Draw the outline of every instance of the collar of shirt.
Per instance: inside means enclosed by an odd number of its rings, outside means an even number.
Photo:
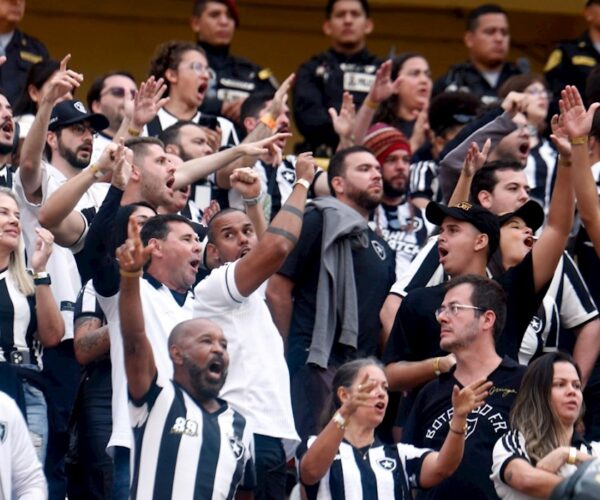
[[[186,300],[190,294],[193,298],[193,292],[191,288],[185,292],[178,292],[168,288],[162,283],[146,271],[143,272],[143,278],[145,279],[157,290],[164,286],[170,291],[174,299],[181,308],[185,304]]]

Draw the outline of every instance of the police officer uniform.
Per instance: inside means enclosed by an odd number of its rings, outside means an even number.
[[[293,101],[293,108],[296,125],[306,141],[302,149],[320,153],[324,146],[329,150],[324,153],[330,155],[334,152],[339,140],[334,130],[328,111],[329,106],[337,110],[341,108],[343,92],[348,91],[352,94],[356,108],[360,107],[366,97],[379,66],[383,62],[380,58],[364,49],[350,56],[329,49],[306,62],[297,70]]]
[[[211,79],[205,99],[200,109],[205,113],[216,115],[220,115],[223,102],[238,99],[244,99],[254,92],[274,92],[279,86],[270,69],[262,69],[256,64],[242,57],[231,55],[228,46],[218,47],[200,42],[198,44],[206,53],[209,66],[214,72],[214,78]]]
[[[587,31],[582,36],[577,39],[561,42],[549,57],[544,70],[545,75],[550,88],[555,98],[559,98],[561,90],[568,84],[576,86],[581,94],[585,95],[586,80],[591,71],[600,60],[600,53],[596,48]]]
[[[445,91],[465,91],[473,94],[480,98],[482,104],[487,105],[496,104],[498,100],[497,93],[499,87],[507,80],[511,77],[522,73],[518,66],[512,63],[508,62],[503,65],[496,85],[492,87],[485,77],[482,75],[472,63],[469,61],[451,66],[448,72],[437,80],[434,85],[433,92],[433,97]]]
[[[26,81],[28,73],[32,65],[41,61],[49,58],[48,50],[42,42],[24,33],[17,29],[15,29],[14,33],[4,50],[7,60],[4,65],[0,66],[0,86],[3,90],[4,94],[12,105],[15,105],[21,95],[25,90]]]

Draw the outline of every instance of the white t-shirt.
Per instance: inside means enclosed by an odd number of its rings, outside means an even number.
[[[181,322],[192,318],[193,301],[190,292],[182,307],[177,303],[169,289],[152,278],[145,278],[140,278],[140,291],[146,334],[151,345],[157,370],[162,376],[170,379],[173,375],[173,367],[170,358],[167,344],[169,335],[175,325]],[[133,444],[133,439],[129,417],[127,385],[119,313],[119,293],[110,297],[104,297],[98,294],[98,300],[107,320],[109,330],[112,384],[112,411],[113,425],[112,434],[107,447],[119,446],[131,448]]]
[[[0,498],[5,499],[14,498],[32,500],[45,500],[48,496],[46,481],[41,465],[34,449],[26,423],[22,414],[13,399],[4,393],[0,391]]]
[[[196,286],[195,293],[194,317],[209,318],[221,327],[228,342],[227,350],[230,358],[228,375],[220,396],[244,416],[255,433],[282,439],[288,459],[292,457],[299,440],[294,425],[291,404],[289,374],[284,356],[283,342],[264,300],[264,285],[248,297],[241,296],[235,282],[235,270],[236,262],[217,268]]]
[[[82,215],[85,224],[85,228],[78,242],[69,249],[55,244],[45,270],[50,274],[52,281],[51,289],[63,317],[65,325],[65,334],[62,340],[73,339],[73,312],[77,296],[82,286],[75,259],[73,255],[82,249],[88,229],[87,224],[87,219]],[[31,258],[35,249],[36,234],[35,229],[40,226],[39,221],[39,212],[42,206],[48,199],[67,179],[59,170],[46,162],[42,162],[41,168],[42,182],[41,180],[42,198],[41,203],[32,203],[28,201],[24,191],[20,175],[20,169],[18,169],[15,178],[14,190],[17,196],[21,213],[21,220],[22,232],[27,254]],[[100,207],[109,187],[108,183],[94,183],[76,205],[75,209],[79,211],[93,206],[96,210]]]
[[[497,493],[500,498],[506,500],[534,500],[535,497],[530,496],[520,492],[511,487],[504,480],[504,471],[509,462],[514,459],[523,459],[530,463],[530,459],[526,450],[526,442],[524,437],[520,431],[512,430],[503,435],[496,443],[493,450],[493,456],[492,473],[490,477],[494,484]],[[600,443],[596,442],[592,442],[589,447],[582,443],[578,450],[596,457],[600,456]],[[573,474],[578,468],[574,465],[564,464],[558,472],[559,476],[566,478]]]

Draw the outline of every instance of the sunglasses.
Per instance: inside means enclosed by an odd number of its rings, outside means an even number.
[[[121,98],[125,97],[126,93],[128,90],[123,87],[110,87],[101,93],[101,95],[104,95],[109,94],[114,97]],[[131,99],[134,99],[138,90],[130,89],[129,88],[129,91]]]

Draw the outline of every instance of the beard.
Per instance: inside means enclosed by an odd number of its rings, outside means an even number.
[[[383,183],[383,191],[385,196],[389,198],[395,198],[403,196],[406,194],[406,182],[401,188],[397,188],[385,181]]]
[[[66,147],[59,141],[58,144],[58,151],[60,155],[64,158],[67,163],[73,167],[78,169],[82,169],[86,168],[89,164],[91,159],[91,153],[88,159],[79,158],[78,153],[80,148],[74,151]]]
[[[351,197],[357,205],[369,211],[373,211],[381,202],[382,197],[382,193],[375,195],[376,194],[371,194],[367,191],[360,191],[353,193]]]
[[[219,393],[225,382],[227,374],[227,370],[225,367],[220,375],[219,379],[215,381],[208,380],[205,375],[209,368],[202,368],[186,355],[183,358],[183,365],[188,374],[196,396],[199,400],[204,401],[217,398]]]

